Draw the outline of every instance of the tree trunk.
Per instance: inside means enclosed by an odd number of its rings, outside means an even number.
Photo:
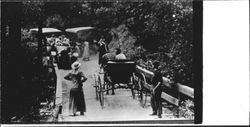
[[[39,18],[38,23],[38,53],[39,67],[39,71],[42,67],[42,59],[43,52],[42,48],[43,50],[42,36],[43,36],[42,33],[42,18],[40,14],[40,18],[39,16],[38,20]],[[41,72],[40,70],[39,72]]]
[[[20,96],[19,94],[20,82],[20,65],[19,61],[20,57],[21,39],[21,3],[19,2],[9,2],[7,3],[1,3],[2,14],[3,14],[2,18],[3,24],[2,28],[4,29],[2,34],[2,38],[3,40],[1,42],[3,51],[1,55],[2,57],[2,70],[0,70],[4,73],[1,78],[2,78],[1,89],[2,100],[1,107],[2,114],[1,118],[3,123],[9,123],[11,118],[19,113],[18,106]],[[7,28],[9,28],[8,32],[9,30],[8,36],[6,35],[7,31]]]

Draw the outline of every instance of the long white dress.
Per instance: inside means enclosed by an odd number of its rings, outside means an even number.
[[[89,42],[85,41],[84,44],[84,49],[83,56],[83,60],[89,60]]]
[[[78,54],[78,59],[80,57],[81,51],[78,45],[75,46],[75,51],[74,52]]]

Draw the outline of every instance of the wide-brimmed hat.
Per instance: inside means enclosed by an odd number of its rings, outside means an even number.
[[[77,61],[75,62],[71,65],[71,68],[75,70],[76,69],[78,69],[81,65],[81,63]]]

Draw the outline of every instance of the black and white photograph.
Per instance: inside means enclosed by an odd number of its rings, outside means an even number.
[[[53,123],[60,124],[64,123],[71,124],[100,124],[104,123],[115,124],[134,124],[138,123],[145,124],[194,124],[196,119],[202,119],[202,88],[202,73],[202,47],[201,32],[195,35],[195,29],[202,29],[201,21],[194,20],[194,0],[161,0],[157,1],[147,0],[133,2],[120,0],[106,1],[77,1],[57,2],[25,0],[21,2],[1,2],[1,101],[1,124],[30,124]],[[202,15],[202,10],[198,13]],[[199,41],[195,41],[198,37]],[[196,101],[197,96],[199,101]]]

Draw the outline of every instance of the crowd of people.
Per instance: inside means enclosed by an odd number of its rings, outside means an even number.
[[[45,42],[46,40],[47,46],[47,50],[48,54],[52,57],[53,62],[58,64],[59,69],[71,69],[70,65],[73,63],[80,57],[87,61],[90,60],[89,57],[89,42],[87,41],[81,42],[81,43],[74,41],[71,40],[64,35],[58,36],[54,36],[56,35],[52,34],[51,37],[46,37]]]
[[[47,42],[49,45],[62,46],[70,46],[70,42],[69,37],[68,39],[65,35],[61,35],[57,37],[53,34],[52,33],[51,37],[46,37]]]
[[[84,60],[90,60],[89,55],[89,41],[84,41],[82,45],[81,45],[77,42],[73,43],[67,38],[64,35],[57,37],[56,38],[53,34],[50,38],[46,38],[51,47],[50,50],[54,60],[58,63],[58,66],[65,66],[61,68],[73,69],[63,78],[72,82],[73,86],[70,90],[69,109],[71,115],[75,116],[77,112],[80,112],[80,115],[84,115],[84,112],[86,112],[86,105],[83,88],[83,84],[87,79],[84,74],[80,69],[81,64],[78,60],[79,56]],[[151,91],[151,105],[153,112],[151,115],[158,115],[159,118],[161,118],[162,111],[161,98],[162,88],[162,84],[163,80],[161,71],[159,68],[161,64],[157,61],[153,63],[148,61],[144,58],[141,58],[141,62],[139,64],[143,63],[147,63],[152,68],[154,68],[154,76],[152,79],[152,84],[153,88]],[[121,60],[127,59],[125,55],[120,48],[116,48],[115,53],[111,53],[104,38],[101,38],[98,42],[94,40],[94,43],[98,46],[99,56],[98,64],[100,65],[100,70],[103,69],[107,61],[112,59]],[[66,46],[60,50],[59,46]],[[81,52],[81,46],[85,49]]]
[[[86,112],[86,106],[83,89],[83,84],[87,79],[83,73],[80,69],[81,63],[76,60],[71,65],[71,67],[72,71],[63,78],[72,82],[73,86],[70,90],[69,109],[69,111],[72,116],[76,116],[77,112],[80,112],[80,115],[84,115],[84,112]],[[98,63],[102,69],[103,65],[104,66],[106,58],[104,57],[108,54],[110,54],[109,49],[106,43],[104,38],[102,38],[98,41],[99,42],[95,41],[98,47],[99,54],[99,58]],[[89,49],[88,45],[89,45],[87,41],[84,42],[84,47],[83,60],[88,59],[89,61]],[[120,51],[122,50],[118,48],[117,47],[115,55],[116,54],[115,58],[118,59],[126,59],[126,56]],[[60,53],[63,55],[66,54],[63,52],[68,50],[64,50]],[[75,47],[75,48],[75,50],[80,50]],[[62,63],[64,63],[63,60]]]

